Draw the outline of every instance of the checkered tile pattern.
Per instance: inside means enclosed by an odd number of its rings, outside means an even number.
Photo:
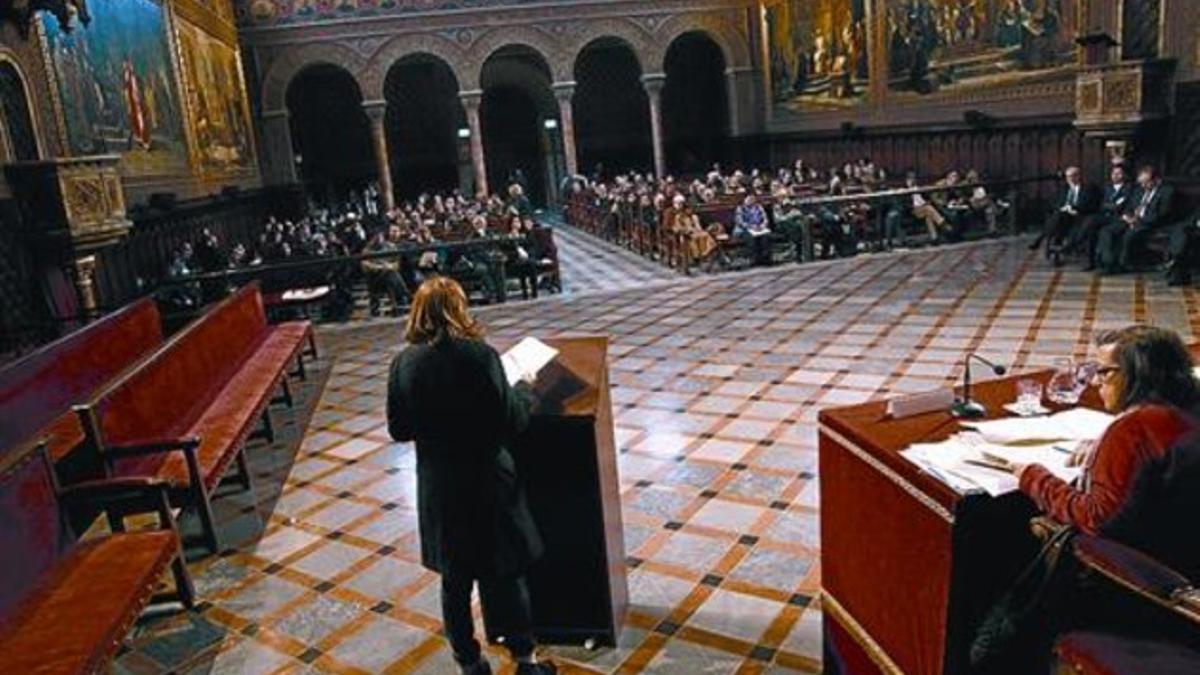
[[[608,335],[632,608],[618,649],[549,649],[568,672],[738,673],[819,672],[821,633],[816,416],[819,408],[943,386],[958,377],[962,353],[970,348],[1021,370],[1050,363],[1056,356],[1083,352],[1092,330],[1150,320],[1194,338],[1200,325],[1200,295],[1139,277],[1106,278],[1049,268],[1020,242],[1009,240],[692,279],[608,293],[486,308],[478,312],[497,338],[587,332]],[[196,613],[149,616],[140,623],[118,663],[117,672],[294,673],[305,672],[455,672],[440,630],[437,578],[418,566],[413,449],[387,439],[383,414],[387,364],[399,341],[398,325],[377,323],[325,331],[322,342],[331,358],[304,392],[306,412],[290,415],[277,444],[249,452],[259,482],[253,497],[233,491],[215,500],[229,552],[193,563],[202,606]]]
[[[609,291],[643,286],[648,283],[679,279],[680,275],[672,270],[625,249],[590,235],[563,223],[554,215],[545,215],[544,219],[554,228],[555,241],[558,248],[565,293],[572,294],[601,291]]]

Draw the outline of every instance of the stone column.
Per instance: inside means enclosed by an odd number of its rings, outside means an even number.
[[[482,90],[473,90],[471,91],[460,92],[459,96],[465,109],[470,133],[470,147],[471,157],[474,168],[475,187],[477,196],[484,197],[489,194],[486,165],[483,142],[480,109],[483,94]]]
[[[659,178],[663,178],[666,174],[664,147],[664,140],[662,124],[661,95],[666,79],[665,73],[646,74],[642,78],[643,85],[648,96],[655,174]]]
[[[568,175],[573,176],[578,175],[578,166],[577,151],[573,118],[573,99],[576,83],[572,82],[561,82],[553,84],[553,90],[559,106],[561,131],[566,168]]]
[[[285,109],[262,112],[262,131],[261,148],[263,155],[264,177],[268,185],[290,185],[299,181],[295,159],[295,152],[292,140],[289,112]]]
[[[385,120],[387,105],[386,101],[363,101],[363,107],[369,117],[372,137],[375,150],[379,179],[379,190],[382,201],[381,208],[384,213],[391,212],[395,207],[394,187],[392,178]]]

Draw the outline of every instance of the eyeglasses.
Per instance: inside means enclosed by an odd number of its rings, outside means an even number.
[[[1091,371],[1091,377],[1093,381],[1101,382],[1108,379],[1109,375],[1110,375],[1121,370],[1119,366],[1112,365],[1102,366],[1098,364],[1095,364]]]

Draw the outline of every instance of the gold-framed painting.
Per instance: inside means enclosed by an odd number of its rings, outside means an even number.
[[[886,20],[889,90],[901,96],[921,97],[976,86],[1002,86],[1069,70],[1075,60],[1074,40],[1078,33],[1079,0],[888,0]]]
[[[866,99],[870,75],[868,14],[865,0],[784,0],[767,8],[767,19],[770,47],[772,92],[775,104],[793,110],[838,110],[855,107]]]
[[[183,114],[168,27],[170,23],[168,8],[157,0],[90,0],[91,24],[67,32],[54,20],[40,19],[40,32],[52,85],[53,102],[64,147],[71,156],[120,154],[123,173],[132,176],[182,175],[188,173],[188,153]]]
[[[252,169],[255,164],[253,131],[239,53],[236,46],[227,44],[187,21],[177,18],[176,28],[187,106],[188,127],[193,141],[193,161],[198,174],[228,173]]]

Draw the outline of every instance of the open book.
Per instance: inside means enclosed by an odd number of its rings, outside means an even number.
[[[533,337],[526,337],[502,355],[501,360],[509,385],[514,385],[523,379],[533,380],[538,373],[558,355],[558,350]]]

